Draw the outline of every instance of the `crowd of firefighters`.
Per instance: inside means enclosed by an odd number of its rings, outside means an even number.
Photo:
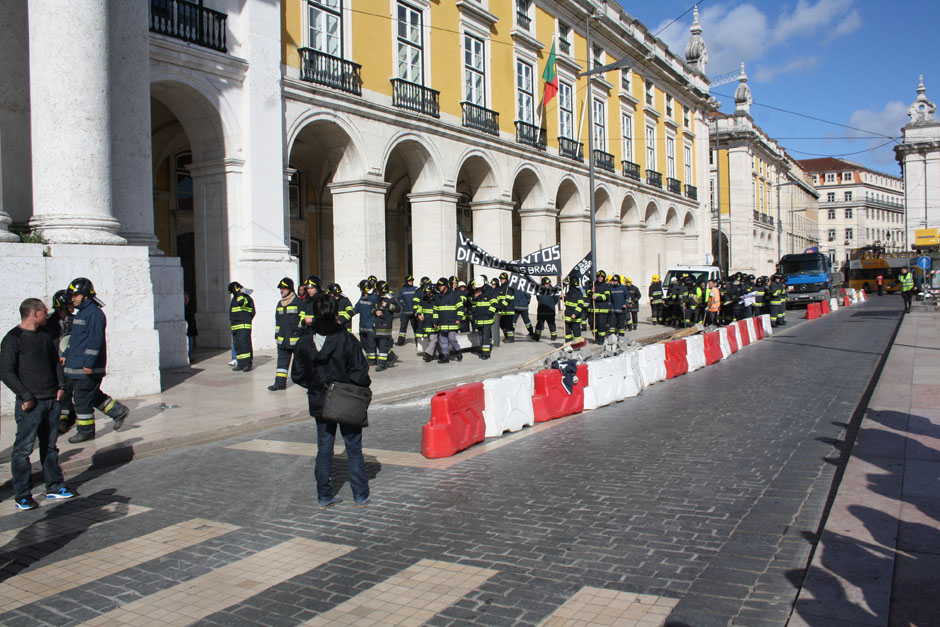
[[[456,277],[416,280],[409,275],[397,290],[373,275],[359,282],[356,301],[349,299],[337,283],[322,284],[319,276],[311,275],[295,290],[293,279],[283,278],[278,285],[281,295],[275,310],[276,372],[270,390],[285,390],[293,351],[302,334],[311,332],[313,297],[324,290],[337,300],[340,322],[352,331],[355,317],[358,323],[356,330],[368,361],[379,373],[393,366],[398,359],[392,347],[406,344],[409,329],[425,361],[442,363],[463,359],[462,349],[471,346],[465,333],[476,331],[479,358],[490,359],[494,346],[515,342],[517,325],[521,319],[528,339],[540,342],[545,328],[553,341],[559,338],[556,317],[562,314],[565,342],[581,343],[583,330],[590,329],[593,341],[601,345],[609,335],[621,337],[636,329],[642,293],[630,278],[601,271],[586,286],[568,276],[559,287],[547,277],[541,279],[538,289],[522,287],[505,272],[490,280],[484,274],[467,284]],[[682,328],[700,324],[723,324],[769,312],[773,326],[785,324],[786,283],[783,275],[756,278],[739,272],[726,281],[698,281],[690,274],[674,277],[667,287],[654,275],[648,290],[652,323]],[[233,335],[232,370],[248,372],[252,367],[251,328],[255,310],[249,291],[235,281],[228,286],[232,296],[230,315]],[[532,297],[537,301],[535,325],[529,316]]]

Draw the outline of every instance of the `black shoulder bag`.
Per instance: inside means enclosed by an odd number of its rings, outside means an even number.
[[[343,425],[361,428],[368,427],[367,411],[372,399],[372,392],[370,388],[350,383],[337,382],[327,383],[321,366],[317,366],[318,375],[326,387],[324,403],[321,418]]]

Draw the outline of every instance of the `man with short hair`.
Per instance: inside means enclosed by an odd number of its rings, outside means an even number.
[[[64,395],[65,379],[57,350],[50,335],[40,330],[47,320],[48,311],[41,299],[27,298],[20,306],[21,323],[9,331],[0,343],[0,379],[16,394],[15,407],[16,433],[11,458],[16,509],[22,510],[37,509],[38,505],[32,497],[31,465],[29,457],[38,436],[47,500],[72,498],[75,494],[66,487],[58,460],[57,438],[58,434],[59,404]]]

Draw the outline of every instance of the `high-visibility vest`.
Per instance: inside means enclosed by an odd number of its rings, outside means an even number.
[[[907,274],[903,275],[899,275],[899,279],[901,283],[901,291],[910,291],[914,289],[914,281],[912,273],[908,272]]]
[[[721,298],[720,293],[717,287],[709,289],[709,296],[707,309],[711,312],[716,313],[720,311],[721,302]]]

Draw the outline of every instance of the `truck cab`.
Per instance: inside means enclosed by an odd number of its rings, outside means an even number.
[[[806,302],[817,302],[838,296],[844,281],[842,272],[834,271],[827,255],[819,252],[808,251],[800,254],[789,254],[782,257],[778,265],[778,272],[787,278],[787,303]]]

